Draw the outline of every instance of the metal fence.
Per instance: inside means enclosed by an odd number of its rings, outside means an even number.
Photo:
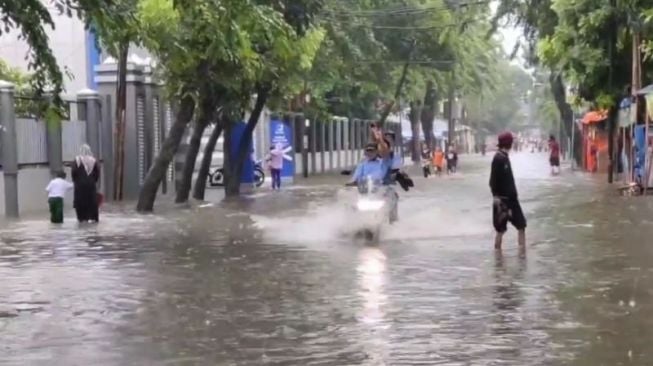
[[[44,122],[39,120],[21,118],[16,120],[16,129],[18,161],[19,164],[48,164],[47,144],[46,127]],[[1,154],[0,159],[2,159]]]
[[[48,142],[47,131],[48,127],[45,121],[37,119],[20,118],[16,120],[16,137],[18,162],[19,166],[26,165],[47,165],[50,161],[48,154]],[[61,132],[62,161],[71,162],[78,153],[81,146],[86,143],[86,122],[76,120],[70,121],[66,121],[56,122],[61,124]],[[0,162],[4,159],[0,151]]]
[[[64,161],[68,162],[73,161],[76,155],[78,155],[81,146],[86,143],[86,121],[62,121],[62,156]]]

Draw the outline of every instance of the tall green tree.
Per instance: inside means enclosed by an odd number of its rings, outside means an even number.
[[[250,106],[252,95],[257,95],[254,111],[262,109],[268,97],[287,86],[286,81],[294,80],[293,73],[309,67],[321,38],[320,32],[306,29],[305,25],[307,17],[297,13],[295,8],[279,2],[188,0],[174,2],[163,0],[144,0],[141,6],[141,21],[145,32],[144,43],[160,60],[162,70],[166,76],[166,82],[172,93],[180,103],[173,127],[145,180],[137,207],[139,211],[151,211],[158,187],[172,158],[177,150],[184,130],[194,114],[200,96],[213,95],[218,97],[216,104],[220,106],[225,138],[225,188],[228,195],[238,194],[239,188],[238,179],[258,117],[251,117],[246,127],[244,137],[237,148],[239,153],[234,162],[228,151],[231,151],[231,127],[240,121],[243,114]],[[285,13],[279,9],[291,9],[293,14]],[[296,19],[297,23],[290,24],[288,19]]]

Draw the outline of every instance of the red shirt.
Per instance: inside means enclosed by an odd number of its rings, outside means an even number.
[[[560,154],[560,149],[559,144],[555,141],[551,141],[550,143],[549,141],[550,157],[554,158],[558,158]]]

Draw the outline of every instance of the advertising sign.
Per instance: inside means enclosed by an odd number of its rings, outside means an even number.
[[[280,143],[284,150],[284,156],[283,167],[281,173],[281,178],[285,180],[292,180],[295,174],[294,150],[292,145],[293,137],[292,129],[290,125],[278,119],[272,119],[270,122],[270,132],[271,146],[273,147]]]

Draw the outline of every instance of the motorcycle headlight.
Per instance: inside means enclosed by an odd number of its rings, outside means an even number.
[[[374,211],[378,210],[382,208],[384,204],[384,201],[378,200],[361,200],[357,202],[357,209],[361,211]]]

